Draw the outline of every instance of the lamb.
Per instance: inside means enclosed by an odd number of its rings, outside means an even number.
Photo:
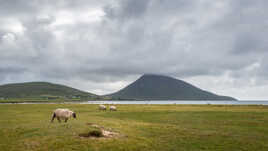
[[[106,106],[104,105],[99,105],[99,110],[105,110],[106,112]]]
[[[54,118],[58,118],[57,119],[60,123],[62,118],[63,119],[64,119],[66,123],[68,119],[72,117],[71,116],[74,118],[76,118],[76,113],[68,109],[57,109],[55,110],[54,110],[51,121],[52,123],[54,120]]]
[[[117,111],[117,110],[116,106],[110,106],[110,111]]]

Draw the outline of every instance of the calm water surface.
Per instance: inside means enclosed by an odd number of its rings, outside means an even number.
[[[268,101],[209,101],[203,100],[205,101],[192,101],[184,100],[186,101],[180,100],[182,101],[166,100],[149,100],[147,101],[93,101],[83,102],[80,104],[206,104],[223,105],[268,105]]]
[[[203,105],[201,104],[207,105],[205,104],[218,105],[268,105],[268,101],[256,101],[252,100],[246,101],[217,101],[197,100],[190,100],[192,101],[186,100],[175,101],[173,100],[154,100],[136,101],[125,100],[123,101],[115,100],[112,100],[108,101],[95,101],[77,102],[68,102],[58,103],[50,102],[52,103],[46,102],[34,102],[16,103],[0,103],[1,104],[190,104],[195,105],[193,104],[199,105]]]

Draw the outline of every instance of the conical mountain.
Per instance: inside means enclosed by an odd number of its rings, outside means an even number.
[[[142,76],[137,80],[119,91],[115,93],[108,95],[109,96],[115,99],[138,99],[169,100],[222,100],[235,100],[237,99],[231,97],[225,96],[216,95],[216,94],[206,91],[203,90],[183,81],[171,77],[160,75],[148,74],[146,74]]]

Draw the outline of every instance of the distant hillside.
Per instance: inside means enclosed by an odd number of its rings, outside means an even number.
[[[170,77],[159,75],[145,74],[147,75],[144,75],[134,82],[126,87],[115,93],[108,95],[109,96],[115,99],[151,99],[160,100],[158,99],[168,100],[172,99],[173,100],[235,100],[234,98],[226,96],[220,96],[200,89],[190,84],[180,80]]]
[[[29,82],[27,83],[20,83],[12,84],[0,85],[0,98],[85,98],[96,97],[96,95],[94,94],[78,90],[67,86],[56,84],[45,82]]]

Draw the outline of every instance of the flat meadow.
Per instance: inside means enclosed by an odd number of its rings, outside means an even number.
[[[0,104],[0,151],[67,151],[71,150],[84,151],[240,151],[268,151],[268,106],[258,105],[247,106],[229,105],[117,105],[118,111],[98,111],[98,105],[86,104]],[[57,108],[68,108],[76,112],[78,119],[71,119],[66,123],[62,122],[60,123],[56,120],[52,123],[50,123],[52,111]],[[94,124],[117,133],[117,136],[108,138],[104,137],[81,137],[80,134],[90,132]]]

